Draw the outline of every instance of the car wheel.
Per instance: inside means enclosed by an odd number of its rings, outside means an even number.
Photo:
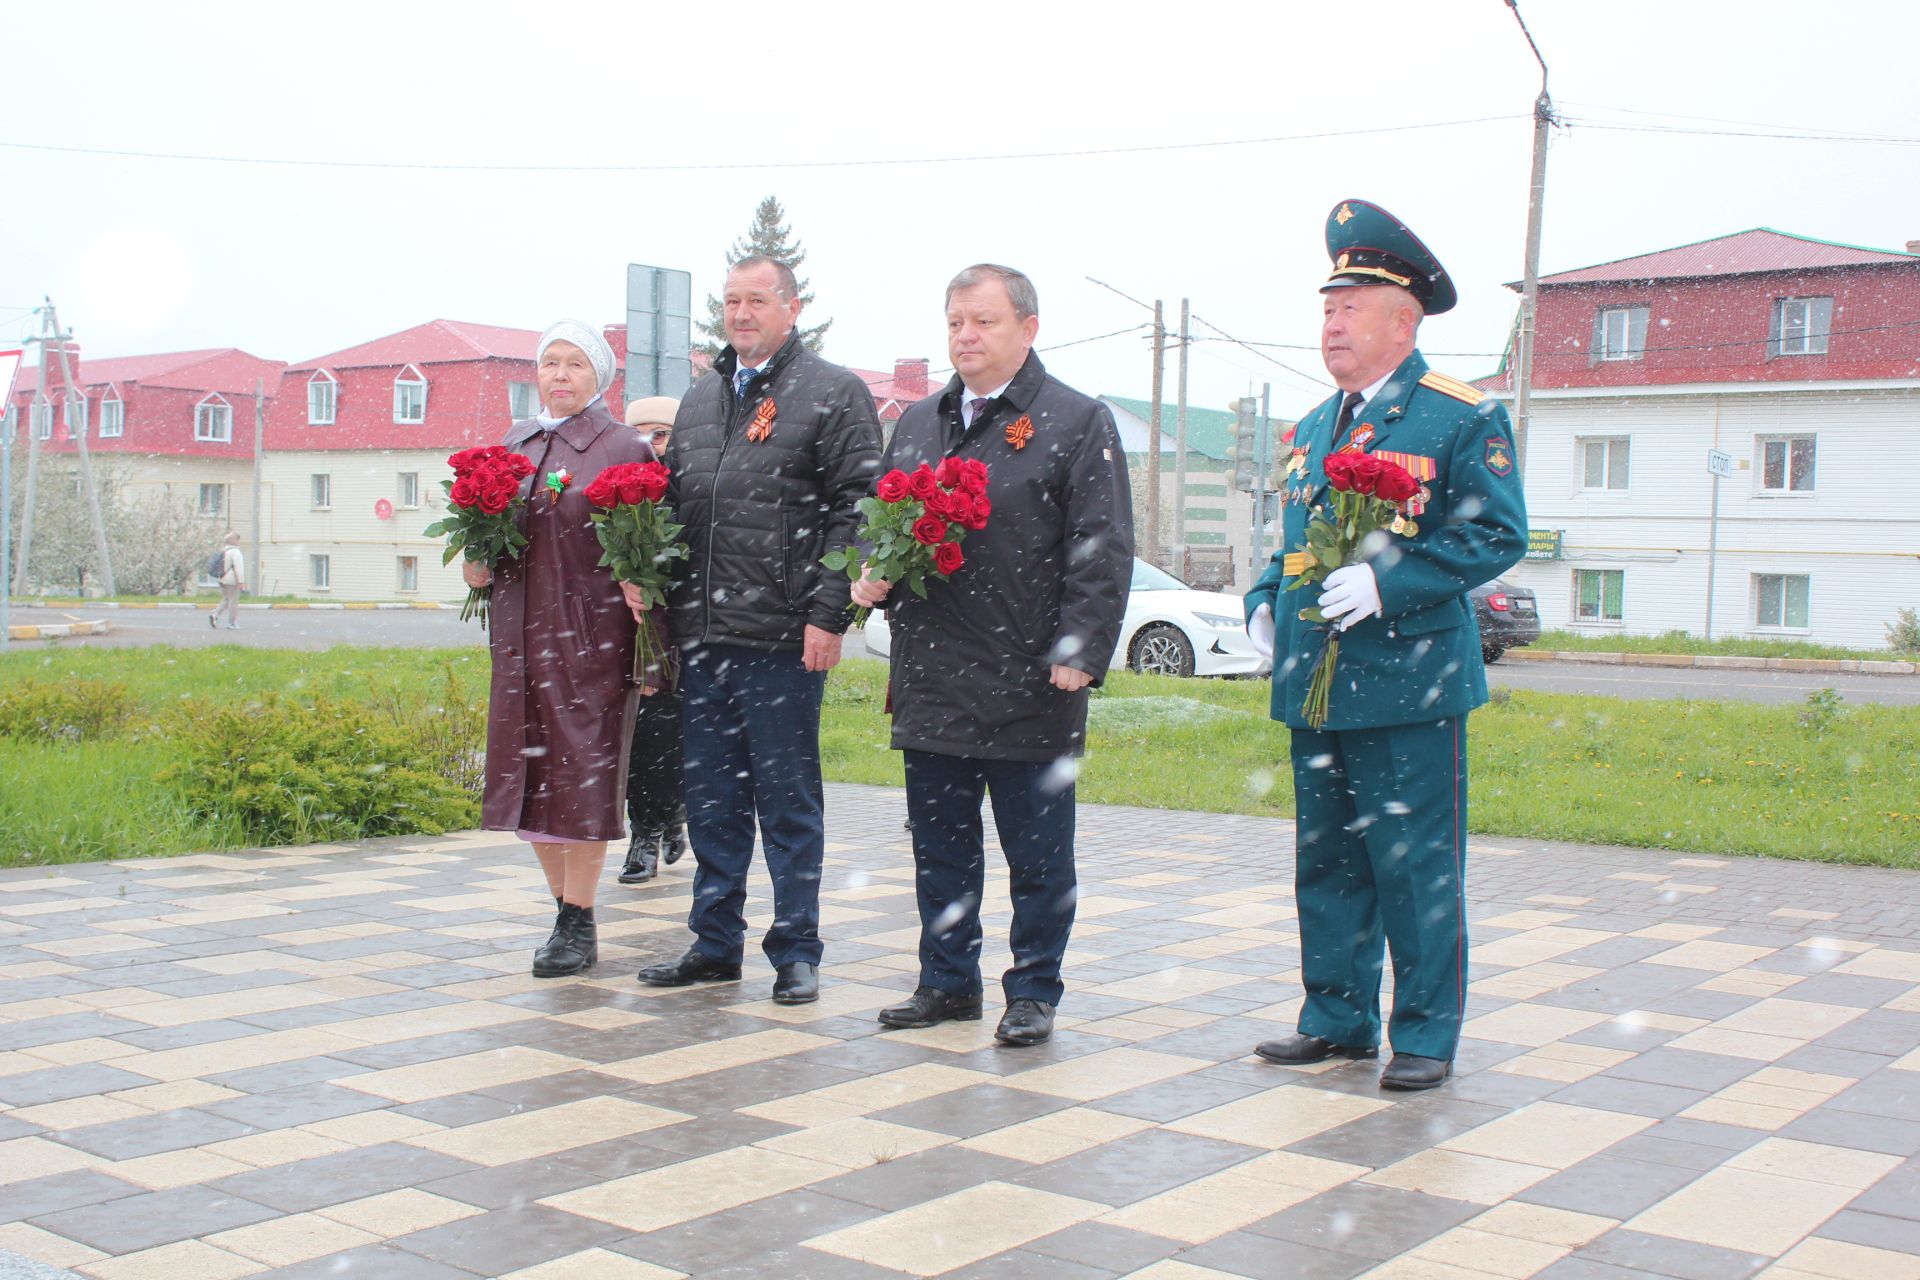
[[[1188,677],[1194,674],[1194,651],[1187,637],[1176,627],[1161,622],[1144,628],[1133,643],[1131,669],[1138,673]]]
[[[1483,659],[1486,664],[1491,664],[1497,662],[1505,652],[1504,648],[1496,645],[1483,643],[1482,647]]]

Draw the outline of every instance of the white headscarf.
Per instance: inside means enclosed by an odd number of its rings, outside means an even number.
[[[597,385],[595,400],[601,399],[611,384],[615,372],[614,355],[601,335],[589,325],[575,319],[563,319],[554,323],[541,335],[536,350],[535,362],[537,367],[549,346],[556,341],[565,341],[578,347],[587,357],[595,372]],[[544,404],[538,417],[544,425],[565,420],[547,418]]]

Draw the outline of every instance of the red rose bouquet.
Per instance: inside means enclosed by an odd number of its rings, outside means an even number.
[[[448,516],[427,526],[425,536],[448,538],[443,565],[464,552],[464,560],[493,568],[503,556],[519,557],[528,540],[515,521],[514,508],[525,504],[520,494],[521,482],[536,470],[530,458],[498,446],[463,449],[447,459],[455,477],[441,482],[449,498]],[[487,626],[491,587],[470,588],[460,616],[462,622],[478,615],[483,629]]]
[[[658,461],[620,464],[606,468],[586,487],[585,496],[598,509],[590,516],[603,551],[599,565],[610,567],[616,580],[635,585],[651,609],[665,607],[674,561],[687,557],[688,547],[678,538],[684,527],[675,521],[672,508],[664,503],[670,470]],[[668,686],[672,680],[670,656],[657,628],[643,623],[636,636],[635,679],[641,682],[650,672],[663,675]]]
[[[1306,565],[1286,590],[1321,584],[1337,568],[1358,562],[1393,534],[1414,535],[1418,526],[1403,513],[1403,505],[1420,493],[1420,482],[1400,465],[1363,453],[1334,453],[1324,462],[1331,499],[1331,515],[1326,506],[1316,507],[1306,528]],[[1322,728],[1327,718],[1330,693],[1340,645],[1339,634],[1316,605],[1299,610],[1299,619],[1329,626],[1329,636],[1312,672],[1302,714],[1311,728]]]
[[[875,496],[862,499],[859,506],[865,520],[856,537],[871,550],[863,557],[857,546],[832,550],[821,559],[826,568],[843,571],[857,581],[867,565],[876,577],[890,583],[903,583],[918,596],[926,598],[925,577],[931,572],[943,580],[966,563],[961,543],[967,532],[983,530],[991,513],[987,465],[976,459],[946,458],[935,468],[922,464],[910,473],[895,469],[884,474],[877,483]],[[856,607],[853,625],[864,626],[871,610]]]

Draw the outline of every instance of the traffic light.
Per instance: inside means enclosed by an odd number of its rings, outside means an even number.
[[[1231,465],[1234,485],[1239,491],[1248,492],[1253,488],[1256,459],[1256,427],[1257,399],[1243,396],[1230,406],[1235,414],[1234,432],[1231,448]]]

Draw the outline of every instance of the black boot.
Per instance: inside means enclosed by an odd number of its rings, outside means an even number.
[[[685,808],[681,807],[669,824],[667,830],[663,833],[661,845],[664,861],[669,866],[677,863],[687,850],[688,844]]]
[[[627,852],[625,862],[618,876],[618,883],[631,885],[644,883],[653,879],[657,875],[659,851],[664,835],[662,831],[636,829]]]
[[[541,977],[568,976],[582,972],[597,963],[597,931],[592,908],[563,903],[552,935],[546,945],[536,952],[532,967],[532,976]]]

